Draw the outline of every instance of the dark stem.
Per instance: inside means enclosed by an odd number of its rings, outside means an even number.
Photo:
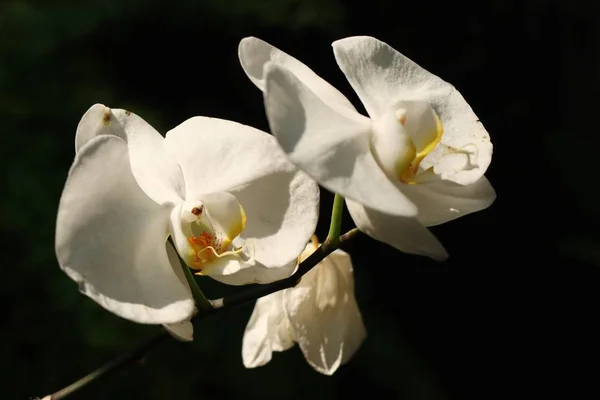
[[[339,237],[339,241],[333,243],[328,239],[298,266],[297,270],[291,277],[268,284],[255,285],[239,293],[213,300],[208,300],[211,306],[210,308],[201,308],[192,319],[197,320],[223,309],[233,307],[259,298],[278,291],[295,286],[304,275],[335,250],[345,245],[360,232],[356,227]],[[101,378],[115,372],[128,365],[140,360],[154,347],[170,336],[167,331],[163,331],[136,349],[118,357],[84,377],[64,388],[52,394],[40,400],[60,400]]]
[[[90,383],[110,374],[118,371],[122,368],[128,365],[139,361],[145,356],[148,351],[168,337],[170,336],[165,330],[134,350],[128,353],[122,355],[116,358],[89,374],[75,382],[49,396],[44,397],[42,400],[59,400],[65,398],[71,394],[86,386]]]

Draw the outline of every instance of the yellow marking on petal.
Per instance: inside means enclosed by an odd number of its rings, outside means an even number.
[[[217,259],[227,256],[238,256],[242,252],[245,247],[247,243],[245,243],[242,247],[221,253],[219,253],[211,246],[201,250],[197,255],[199,262],[197,268],[191,267],[199,271],[194,274],[203,276],[202,270],[207,266],[205,265]]]
[[[236,236],[244,230],[246,225],[247,219],[247,217],[244,208],[240,205],[241,222],[241,226],[239,227],[239,231],[234,237]]]
[[[441,140],[443,133],[443,125],[437,114],[434,114],[436,121],[436,130],[434,139],[426,145],[424,149],[414,155],[412,161],[403,169],[398,168],[397,171],[402,171],[399,176],[399,179],[403,182],[409,184],[415,184],[417,183],[415,179],[417,175],[419,168],[421,162],[437,145]],[[399,167],[405,164],[405,159],[403,159],[401,164],[396,165]]]
[[[238,236],[245,228],[247,219],[245,211],[241,205],[239,206],[240,212],[240,217],[239,221],[231,226],[228,230],[224,232],[226,236],[224,240],[230,243],[232,239]],[[225,248],[228,246],[224,246]]]

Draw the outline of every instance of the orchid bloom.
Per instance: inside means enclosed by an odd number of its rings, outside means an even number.
[[[139,323],[164,324],[180,339],[191,340],[191,325],[188,321],[194,310],[194,301],[178,256],[198,274],[206,275],[228,284],[266,283],[289,276],[294,270],[297,257],[314,231],[317,222],[319,193],[317,184],[288,161],[271,135],[253,128],[229,121],[204,117],[191,118],[167,133],[165,138],[141,118],[131,112],[95,104],[84,114],[76,132],[76,156],[67,178],[58,209],[56,233],[56,253],[61,268],[80,285],[80,290],[106,309],[122,317]],[[167,240],[171,236],[175,249]]]
[[[272,132],[293,163],[306,172],[325,188],[345,197],[350,214],[358,228],[372,237],[405,252],[430,256],[438,261],[447,258],[446,250],[427,228],[488,207],[495,200],[495,192],[484,174],[491,161],[492,145],[489,135],[461,94],[450,84],[427,71],[383,42],[371,37],[351,37],[336,41],[332,45],[337,63],[364,105],[369,117],[359,114],[346,97],[298,60],[265,42],[250,36],[239,43],[239,57],[244,70],[253,83],[264,92],[265,109]]]
[[[349,254],[341,250],[336,250],[302,277],[297,286],[280,291],[258,299],[244,334],[242,351],[243,363],[248,369],[261,366],[269,362],[274,351],[284,351],[290,348],[297,342],[307,361],[317,371],[326,375],[332,375],[339,367],[347,362],[359,348],[366,336],[366,332],[354,294],[354,283],[352,263]],[[317,249],[319,244],[315,236],[298,259],[301,262]]]

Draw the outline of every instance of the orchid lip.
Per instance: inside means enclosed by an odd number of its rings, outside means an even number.
[[[246,215],[244,209],[234,196],[228,193],[216,193],[205,196],[204,201],[187,201],[181,204],[179,212],[179,227],[178,232],[174,232],[174,237],[183,259],[189,267],[200,272],[209,266],[210,262],[225,256],[240,256],[246,244],[235,249],[231,243],[244,230],[246,223]]]
[[[443,134],[443,126],[440,119],[430,105],[421,101],[400,101],[395,104],[385,113],[373,122],[373,134],[371,140],[371,149],[379,165],[390,178],[405,184],[416,184],[420,182],[419,176],[424,173],[428,174],[428,170],[421,170],[420,165],[423,160],[440,142]]]

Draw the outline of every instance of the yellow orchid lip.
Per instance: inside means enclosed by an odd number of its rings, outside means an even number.
[[[436,131],[433,139],[418,153],[413,148],[413,152],[416,153],[407,167],[399,171],[398,178],[401,182],[408,184],[416,184],[416,178],[419,173],[419,166],[422,161],[437,145],[441,141],[443,134],[443,124],[437,114],[434,114],[436,122]],[[403,121],[399,122],[403,125],[406,120],[405,116]]]

